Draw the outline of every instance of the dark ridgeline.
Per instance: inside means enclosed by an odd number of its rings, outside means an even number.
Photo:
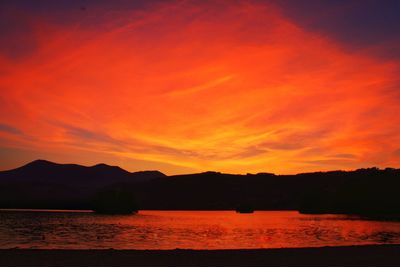
[[[100,211],[101,209],[94,205],[94,200],[102,193],[123,188],[124,193],[119,196],[108,194],[111,203],[115,203],[113,207],[119,209],[121,203],[134,196],[136,201],[124,212],[102,211],[108,213],[124,213],[138,209],[177,210],[237,210],[247,207],[243,210],[299,210],[306,213],[346,213],[370,215],[400,215],[400,169],[389,169],[380,170],[376,168],[362,169],[347,172],[339,171],[308,173],[293,175],[277,175],[266,173],[239,175],[226,174],[215,172],[208,172],[195,174],[168,176],[156,171],[130,173],[120,168],[102,164],[90,167],[69,164],[63,165],[40,160],[13,170],[0,172],[0,208],[35,208],[58,209],[94,209]]]
[[[37,160],[14,170],[0,172],[0,208],[37,208],[60,209],[93,209],[94,198],[105,189],[128,188],[135,184],[147,181],[151,179],[166,177],[161,172],[155,171],[136,172],[132,173],[115,166],[110,166],[103,164],[99,164],[91,167],[87,167],[73,164],[58,164],[43,160]]]

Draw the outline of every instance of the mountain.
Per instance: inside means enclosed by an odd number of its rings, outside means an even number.
[[[151,171],[131,173],[118,167],[101,164],[90,167],[71,164],[58,164],[42,160],[38,160],[13,170],[0,172],[0,208],[45,208],[68,209],[91,209],[91,199],[99,192],[115,188],[132,191],[139,209],[176,210],[233,210],[242,205],[249,205],[257,210],[296,210],[309,213],[345,213],[368,214],[400,214],[400,170],[389,168],[382,170],[375,168],[361,169],[353,171],[338,171],[307,173],[292,175],[277,175],[269,173],[238,175],[215,172],[207,172],[194,174],[167,176],[157,171]]]
[[[161,177],[165,177],[165,175],[158,171],[147,171],[131,173],[116,166],[111,166],[104,164],[99,164],[89,167],[73,164],[59,164],[44,160],[37,160],[13,170],[5,171],[0,172],[0,177],[1,181],[16,182],[35,182],[64,184],[69,185],[75,183],[79,183],[97,187],[105,186],[111,183],[120,182],[139,182]]]
[[[158,171],[144,171],[131,173],[116,166],[111,166],[104,164],[100,164],[89,167],[73,164],[59,164],[43,160],[36,160],[21,167],[11,170],[0,172],[0,207],[15,207],[19,208],[23,207],[32,208],[40,207],[47,208],[80,208],[83,202],[86,208],[88,200],[93,195],[103,188],[119,184],[130,184],[132,185],[145,182],[153,179],[166,177],[164,174]]]

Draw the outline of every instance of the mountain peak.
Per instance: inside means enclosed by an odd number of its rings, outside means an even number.
[[[57,165],[56,163],[49,161],[41,159],[36,159],[38,160],[35,160],[21,167],[34,166],[44,166]]]
[[[128,174],[129,172],[122,168],[118,166],[114,166],[103,163],[99,163],[99,164],[94,165],[88,168],[98,171],[97,172],[107,173],[112,172],[116,173],[116,172],[120,173],[124,173]]]
[[[108,167],[106,168],[111,167],[116,167],[118,166],[114,166],[108,165],[104,163],[100,163],[92,166],[94,168],[101,168]]]
[[[44,164],[42,163],[47,164],[56,164],[47,160],[42,159],[38,159],[31,162],[33,165],[33,163],[38,164]]]

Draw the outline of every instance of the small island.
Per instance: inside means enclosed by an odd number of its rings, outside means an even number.
[[[242,204],[244,205],[240,205],[236,207],[236,212],[239,213],[244,213],[248,214],[250,213],[254,213],[254,208],[250,205],[246,205]]]

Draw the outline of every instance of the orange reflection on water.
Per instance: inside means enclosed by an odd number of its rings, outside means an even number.
[[[142,211],[137,215],[112,216],[83,213],[60,212],[56,213],[36,212],[0,212],[0,248],[18,247],[23,248],[42,248],[97,249],[104,248],[127,249],[230,249],[332,246],[394,243],[400,243],[400,222],[380,221],[368,221],[353,216],[339,215],[303,215],[296,212],[278,211],[264,211],[251,214],[239,214],[232,211]]]

